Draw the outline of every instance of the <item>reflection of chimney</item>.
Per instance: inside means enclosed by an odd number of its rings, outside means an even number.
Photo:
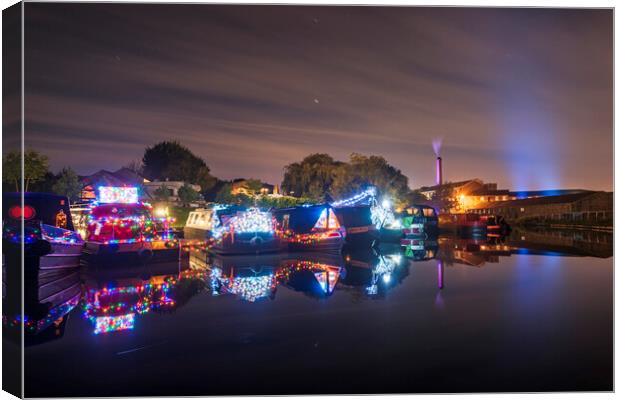
[[[441,157],[437,157],[436,162],[436,183],[437,185],[441,185],[442,183],[442,161]]]
[[[439,289],[443,289],[444,285],[443,277],[444,273],[444,270],[443,261],[438,259],[437,261],[438,279],[438,287]]]

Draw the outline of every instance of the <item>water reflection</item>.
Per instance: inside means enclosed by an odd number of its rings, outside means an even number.
[[[203,246],[191,244],[179,262],[144,265],[133,267],[66,268],[55,270],[40,270],[38,274],[27,277],[24,287],[26,344],[43,343],[63,336],[71,312],[79,305],[81,317],[89,322],[94,335],[135,330],[143,315],[171,313],[189,302],[191,298],[203,292],[210,296],[232,296],[249,303],[275,299],[280,288],[312,298],[328,299],[338,292],[348,295],[354,301],[365,299],[384,299],[410,276],[411,268],[436,268],[436,289],[441,290],[450,284],[446,280],[446,268],[465,266],[480,268],[499,263],[501,258],[517,255],[541,255],[553,257],[609,257],[613,254],[611,234],[587,232],[527,231],[515,230],[510,237],[486,238],[439,237],[435,239],[411,240],[403,245],[383,245],[373,248],[344,248],[342,255],[314,253],[277,254],[254,256],[211,256]],[[3,270],[3,323],[14,340],[19,339],[19,275]]]
[[[82,274],[82,278],[84,290],[81,305],[83,319],[89,320],[93,327],[93,335],[134,329],[137,318],[148,313],[168,313],[185,304],[189,298],[203,290],[205,286],[203,274],[198,274],[178,263],[145,265],[138,268],[85,269]]]
[[[355,389],[364,392],[383,392],[580,389],[610,388],[612,336],[612,260],[611,236],[578,232],[516,231],[511,236],[486,240],[448,237],[370,248],[344,248],[342,254],[301,253],[235,257],[210,255],[201,244],[187,244],[180,261],[130,266],[108,265],[42,271],[25,279],[26,334],[26,382],[38,382],[27,387],[30,397],[105,395],[178,395],[180,386],[190,395],[231,394],[285,394],[297,391],[343,393],[351,390],[350,379],[328,379],[344,370],[357,380]],[[3,271],[3,319],[5,336],[20,344],[20,271]],[[327,386],[315,387],[302,377],[322,371]],[[263,382],[285,373],[284,383],[266,388]],[[459,379],[446,378],[445,371],[460,370]],[[73,365],[81,365],[75,373],[65,374]],[[221,392],[205,381],[221,383]],[[410,376],[425,376],[424,380],[411,381]],[[287,375],[286,370],[301,372]]]
[[[66,269],[64,270],[41,270],[37,273],[26,277],[24,284],[24,344],[28,346],[47,342],[61,338],[64,334],[69,314],[79,303],[81,296],[79,273],[74,269]],[[16,272],[3,268],[3,326],[7,337],[14,342],[20,342],[21,326],[21,292],[19,288],[21,280]]]

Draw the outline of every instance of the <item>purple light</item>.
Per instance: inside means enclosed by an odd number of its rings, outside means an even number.
[[[438,281],[438,287],[439,289],[443,289],[444,285],[443,276],[444,271],[443,262],[442,260],[437,260]]]

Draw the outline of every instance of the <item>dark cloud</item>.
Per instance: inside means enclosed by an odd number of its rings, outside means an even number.
[[[412,187],[432,183],[434,171],[431,141],[438,136],[444,139],[445,176],[452,181],[476,176],[515,189],[561,187],[612,188],[612,10],[330,7],[26,3],[26,143],[49,154],[54,168],[69,164],[85,174],[101,168],[116,168],[141,156],[144,147],[162,139],[178,138],[206,160],[216,175],[226,179],[245,175],[279,183],[283,166],[313,152],[327,152],[343,160],[352,152],[381,154],[410,177]]]

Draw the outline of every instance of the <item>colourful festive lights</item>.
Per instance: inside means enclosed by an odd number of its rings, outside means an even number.
[[[126,203],[124,204],[137,203],[138,201],[138,191],[137,187],[122,187],[100,186],[98,189],[99,193],[97,199],[99,203]]]
[[[246,211],[239,212],[230,218],[220,226],[217,227],[212,230],[212,234],[215,239],[220,239],[227,235],[234,235],[248,233],[264,233],[275,234],[276,222],[271,213],[262,211],[256,208],[251,208]]]
[[[372,204],[375,200],[377,192],[375,187],[370,187],[362,192],[352,197],[331,203],[332,207],[348,207],[357,205],[362,204]]]

